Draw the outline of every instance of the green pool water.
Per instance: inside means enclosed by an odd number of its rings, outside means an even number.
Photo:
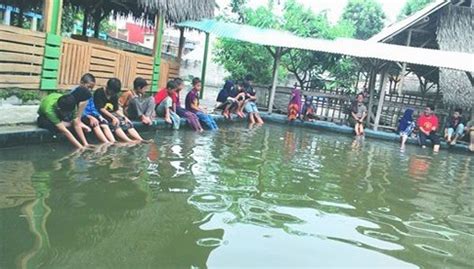
[[[163,130],[146,136],[156,139],[154,144],[101,148],[81,154],[71,154],[71,148],[64,144],[53,144],[0,150],[0,268],[197,268],[212,267],[257,268],[270,267],[291,268],[306,267],[465,268],[473,265],[474,257],[474,199],[473,156],[443,152],[437,155],[410,145],[402,154],[396,144],[366,139],[360,147],[352,147],[352,137],[278,125],[249,129],[242,125],[234,125],[200,135],[185,129],[178,132]]]

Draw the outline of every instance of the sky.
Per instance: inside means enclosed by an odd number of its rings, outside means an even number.
[[[327,10],[330,21],[334,23],[337,22],[342,12],[348,1],[349,0],[296,0],[299,2],[310,8],[314,11],[319,12],[323,10]],[[387,16],[387,20],[386,25],[390,24],[395,22],[396,18],[406,1],[407,0],[376,0],[381,3],[385,12]],[[249,7],[255,8],[259,6],[267,4],[269,0],[248,0]],[[229,5],[230,0],[216,0],[216,1],[220,7],[224,7]],[[281,4],[286,0],[280,0]]]

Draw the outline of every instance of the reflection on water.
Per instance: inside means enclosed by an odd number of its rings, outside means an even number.
[[[158,132],[155,137],[156,143],[150,145],[99,147],[83,154],[69,153],[63,144],[1,150],[0,158],[0,268],[126,268],[252,266],[256,267],[341,266],[427,267],[467,267],[473,260],[474,233],[472,156],[446,153],[435,154],[411,146],[401,154],[396,145],[370,140],[360,141],[355,148],[350,137],[322,133],[306,129],[268,125],[264,127],[247,128],[236,126],[200,135],[190,131]]]

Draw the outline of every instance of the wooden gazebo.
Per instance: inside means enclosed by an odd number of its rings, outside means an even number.
[[[109,1],[97,0],[21,0],[17,1],[7,0],[0,0],[0,4],[20,5],[20,11],[28,7],[43,8],[43,33],[0,24],[0,88],[12,88],[48,90],[67,89],[77,84],[82,73],[90,72],[96,75],[98,86],[104,85],[108,78],[117,77],[122,80],[124,87],[130,87],[135,76],[142,76],[150,82],[154,91],[168,79],[179,75],[179,61],[161,60],[162,35],[165,23],[176,23],[184,20],[208,18],[213,16],[215,5],[215,0],[113,0]],[[84,12],[83,28],[87,30],[88,22],[94,21],[94,33],[98,33],[98,28],[101,20],[105,19],[110,15],[132,16],[137,20],[143,21],[144,26],[155,25],[155,38],[153,54],[149,56],[132,53],[89,42],[85,42],[61,36],[61,18],[64,5],[70,5]],[[184,39],[180,42],[182,48],[184,44]]]

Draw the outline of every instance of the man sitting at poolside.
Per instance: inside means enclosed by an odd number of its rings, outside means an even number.
[[[439,137],[436,133],[439,128],[439,122],[438,118],[434,113],[434,105],[428,105],[420,116],[417,121],[417,125],[420,132],[418,133],[419,142],[422,148],[426,148],[426,140],[429,139],[431,140],[434,146],[434,152],[438,152],[440,148],[440,141]]]
[[[134,89],[123,93],[119,99],[119,103],[122,108],[125,115],[132,120],[136,121],[140,121],[146,125],[152,125],[154,117],[155,111],[155,103],[153,98],[145,95],[149,87],[148,83],[143,77],[138,77],[134,80],[133,85]]]
[[[155,96],[154,99],[156,106],[156,112],[157,116],[164,118],[165,122],[172,125],[173,129],[177,130],[180,126],[180,117],[176,113],[176,101],[177,103],[176,96],[177,84],[173,81],[168,81],[166,88],[161,89]]]
[[[84,102],[87,103],[87,101],[91,96],[90,92],[86,87],[78,86],[71,94],[52,93],[45,97],[41,102],[38,112],[39,116],[37,120],[39,127],[47,129],[54,133],[61,133],[77,148],[81,149],[89,145],[85,139],[85,143],[83,144],[78,140],[68,128],[74,127],[74,131],[83,133],[85,129],[86,133],[91,131],[91,129],[82,123],[80,115],[78,121],[76,120],[77,116],[76,110],[79,105]]]
[[[200,107],[199,102],[199,93],[202,87],[201,82],[199,78],[194,78],[192,81],[193,88],[188,93],[185,100],[185,108],[189,111],[195,114],[199,119],[202,122],[211,130],[217,130],[218,126],[212,117],[206,113],[204,108]]]
[[[445,138],[447,143],[453,145],[455,145],[458,139],[462,137],[464,134],[465,122],[462,113],[462,109],[457,108],[459,109],[455,109],[453,116],[449,119],[448,123],[445,129]]]

